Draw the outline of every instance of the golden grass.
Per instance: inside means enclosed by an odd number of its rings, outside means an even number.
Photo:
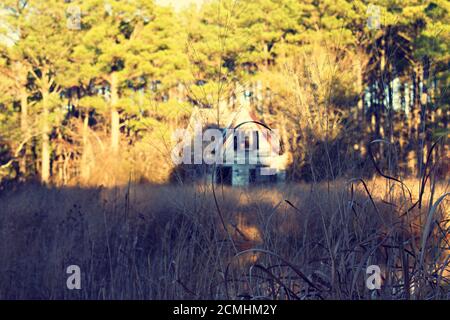
[[[448,184],[436,184],[433,193],[428,186],[423,195],[423,204],[402,215],[419,196],[417,180],[404,181],[412,192],[412,202],[397,183],[388,183],[384,178],[366,181],[372,200],[359,182],[354,182],[352,194],[351,183],[343,180],[317,184],[292,184],[246,188],[216,187],[217,200],[226,228],[222,224],[209,185],[162,186],[136,185],[114,188],[46,188],[39,186],[26,186],[13,193],[3,195],[0,199],[0,299],[36,298],[41,299],[236,299],[242,298],[291,299],[369,299],[373,298],[396,299],[450,299],[448,264],[450,215],[448,197],[443,198],[430,219],[430,206],[450,189]],[[374,292],[366,289],[366,266],[378,264],[383,272],[382,289]],[[66,267],[71,264],[80,265],[82,273],[82,291],[66,290]]]

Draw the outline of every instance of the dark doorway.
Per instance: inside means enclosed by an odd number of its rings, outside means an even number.
[[[249,172],[249,183],[256,183],[257,181],[257,177],[256,173],[257,173],[256,169],[250,169]]]
[[[223,184],[227,184],[231,185],[232,181],[232,167],[228,166],[226,167],[218,167],[216,173],[216,179],[217,183]]]

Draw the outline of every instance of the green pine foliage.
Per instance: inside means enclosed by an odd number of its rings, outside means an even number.
[[[285,146],[293,155],[292,173],[302,176],[309,157],[322,148],[322,143],[336,143],[359,158],[359,165],[367,159],[367,144],[373,139],[385,139],[403,148],[400,162],[410,162],[408,156],[411,151],[416,153],[415,167],[420,167],[426,159],[418,145],[430,149],[434,138],[448,136],[450,35],[449,2],[444,0],[373,1],[223,0],[206,1],[201,7],[191,6],[180,11],[145,0],[119,0],[27,1],[3,0],[0,9],[0,161],[3,178],[25,179],[35,177],[46,183],[60,183],[61,176],[68,176],[63,182],[78,181],[88,162],[95,162],[95,150],[103,150],[105,156],[136,164],[135,154],[144,155],[147,162],[170,149],[171,132],[186,125],[193,108],[224,108],[242,85],[252,92],[253,105],[262,119],[272,124],[281,124],[285,129]],[[449,152],[444,143],[437,150],[436,159]],[[335,131],[316,133],[324,125],[337,126]],[[319,120],[326,115],[327,121]]]

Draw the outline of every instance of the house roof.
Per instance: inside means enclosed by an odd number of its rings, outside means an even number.
[[[263,121],[259,119],[254,111],[250,108],[249,104],[241,104],[240,108],[232,113],[228,108],[220,108],[218,113],[217,108],[202,108],[195,106],[191,115],[187,129],[193,132],[196,126],[200,126],[204,129],[218,124],[219,128],[223,130],[224,143],[225,147],[229,143],[229,138],[234,135],[229,134],[230,130],[237,128],[244,130],[251,130],[260,132],[260,144],[266,143],[271,146],[273,152],[279,151],[273,143],[272,136],[270,133],[270,129]]]
[[[271,147],[273,152],[277,152],[278,150],[271,139],[272,135],[270,134],[271,128],[266,125],[262,120],[258,119],[255,112],[248,107],[241,107],[239,110],[230,115],[229,122],[224,131],[224,137],[225,139],[224,144],[225,146],[232,135],[227,135],[227,130],[230,129],[240,128],[238,129],[257,131],[261,133],[261,138],[259,139],[264,139]],[[260,140],[260,144],[265,142]]]
[[[225,127],[229,117],[229,110],[222,108],[218,114],[217,109],[211,108],[200,108],[196,105],[193,109],[188,125],[188,130],[194,130],[195,126],[200,124],[204,128],[209,127],[207,126],[215,125],[219,124],[219,127]]]

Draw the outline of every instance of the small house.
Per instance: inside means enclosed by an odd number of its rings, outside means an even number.
[[[216,182],[237,186],[245,186],[253,184],[284,182],[286,178],[286,168],[288,164],[287,154],[280,154],[281,144],[276,128],[270,128],[260,120],[247,104],[238,110],[230,113],[223,109],[220,114],[215,109],[195,107],[192,113],[188,128],[194,140],[201,141],[201,147],[192,147],[192,141],[189,141],[190,145],[185,149],[192,153],[190,160],[195,158],[194,152],[205,151],[208,143],[204,141],[204,133],[208,130],[216,130],[220,136],[220,143],[209,153],[202,153],[202,163],[192,161],[188,165],[184,165],[184,178],[191,180],[214,177]]]

